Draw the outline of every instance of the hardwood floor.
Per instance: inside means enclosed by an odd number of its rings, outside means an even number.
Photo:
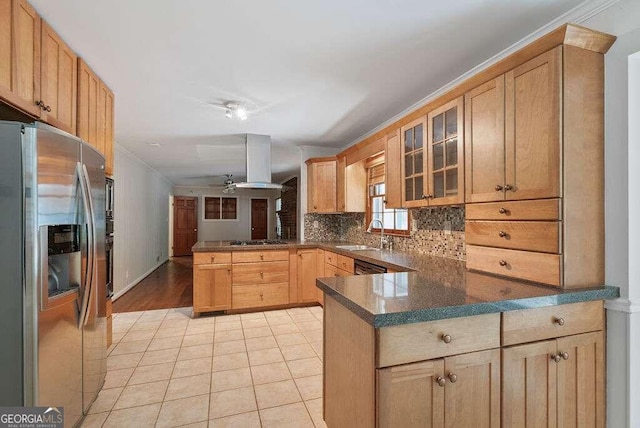
[[[193,273],[193,259],[190,255],[185,257],[174,257],[157,269],[133,288],[113,302],[113,312],[127,312],[192,306]]]

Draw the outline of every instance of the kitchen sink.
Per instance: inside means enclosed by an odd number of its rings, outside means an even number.
[[[343,245],[341,246],[336,246],[337,249],[341,249],[351,251],[363,251],[368,250],[379,251],[379,248],[372,247],[365,245]]]

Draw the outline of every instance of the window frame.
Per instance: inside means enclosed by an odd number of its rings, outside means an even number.
[[[370,173],[370,169],[385,163],[384,153],[368,159],[365,164],[366,178],[366,208],[365,217],[367,226],[370,224],[373,218],[373,199],[377,197],[383,197],[383,211],[386,207],[385,197],[386,193],[386,184],[383,177],[382,181],[371,182]],[[395,219],[395,215],[398,210],[406,210],[407,214],[407,230],[397,229],[384,229],[384,234],[394,236],[409,237],[411,234],[411,211],[405,208],[388,208],[393,210]],[[385,193],[381,195],[371,195],[370,187],[373,185],[383,183],[385,184]],[[373,234],[382,232],[380,227],[372,227],[371,232]]]
[[[239,198],[231,196],[203,195],[202,212],[202,220],[208,222],[239,222]],[[206,208],[207,204],[207,199],[218,199],[220,212],[219,211],[220,218],[206,218],[207,212]],[[231,199],[235,200],[235,218],[222,218],[223,214],[223,199]]]

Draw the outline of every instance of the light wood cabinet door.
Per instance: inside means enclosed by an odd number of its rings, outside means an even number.
[[[194,313],[198,314],[202,312],[226,310],[231,308],[231,301],[232,273],[230,264],[204,264],[200,265],[194,265],[193,304],[193,309]]]
[[[505,121],[504,86],[504,76],[502,75],[468,92],[465,96],[465,175],[466,179],[465,190],[465,199],[466,203],[475,202],[497,201],[504,199],[505,149],[505,138],[504,127]]]
[[[428,114],[427,162],[425,162],[428,173],[428,200],[430,206],[460,204],[464,202],[464,143],[463,139],[464,109],[463,96],[432,111]]]
[[[315,275],[316,279],[319,278],[325,277],[324,258],[324,250],[320,249],[315,249],[316,256]],[[318,296],[318,302],[324,306],[324,292],[320,288],[316,287],[317,292]]]
[[[561,87],[562,47],[560,46],[529,61],[505,74],[505,110],[506,114],[505,125],[505,197],[509,200],[516,200],[561,197],[560,184],[561,106]]]
[[[115,98],[113,92],[102,83],[101,89],[104,93],[104,145],[105,167],[105,174],[109,176],[113,176],[114,145],[114,112]]]
[[[429,187],[427,182],[428,176],[425,175],[425,159],[427,155],[425,144],[427,129],[427,118],[425,116],[407,124],[401,128],[402,150],[401,166],[402,174],[402,205],[407,208],[428,206],[428,200],[426,196]]]
[[[377,427],[383,428],[404,427],[428,427],[437,428],[445,426],[445,364],[443,358],[429,361],[391,367],[377,370]]]
[[[298,250],[297,273],[298,271],[298,302],[318,302],[318,293],[315,281],[316,281],[316,262],[318,257],[316,253],[315,249],[307,249],[303,250]]]
[[[346,174],[347,166],[346,161],[346,157],[338,157],[336,164],[336,206],[338,212],[346,212],[346,190],[347,192]]]
[[[503,378],[502,401],[502,426],[506,428],[513,427],[513,428],[556,427],[557,397],[557,363],[550,357],[556,354],[557,349],[556,339],[502,349]]]
[[[337,169],[337,160],[321,161],[313,162],[308,165],[308,185],[307,189],[308,193],[308,212],[323,213],[333,213],[337,212],[337,197],[336,193],[337,189],[336,177]]]
[[[400,129],[386,136],[385,145],[385,206],[388,208],[402,208],[402,183],[403,179],[402,172],[402,148],[400,140]]]
[[[47,23],[43,21],[41,32],[41,64],[40,97],[45,106],[41,116],[42,120],[56,127],[72,134],[76,133],[77,80],[77,56],[64,42]]]
[[[0,0],[0,97],[21,110],[38,118],[41,113],[40,107],[36,104],[40,99],[40,55],[41,19],[34,9],[25,0]]]
[[[605,427],[604,380],[604,346],[603,331],[558,338],[557,341],[557,351],[563,359],[557,364],[558,400],[558,427]]]
[[[460,427],[500,427],[500,385],[501,381],[500,370],[500,349],[490,350],[458,355],[450,357],[445,357],[445,375],[447,379],[445,390],[445,426],[453,428]]]
[[[99,119],[98,96],[100,85],[100,79],[82,59],[78,59],[78,80],[77,123],[77,136],[95,148],[103,154],[105,149],[98,144],[99,125],[98,123]]]

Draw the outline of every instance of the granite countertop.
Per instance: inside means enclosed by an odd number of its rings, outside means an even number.
[[[475,272],[467,271],[464,261],[397,251],[352,251],[336,248],[337,246],[353,244],[346,242],[291,241],[281,244],[257,245],[231,245],[229,241],[204,241],[196,243],[191,250],[195,252],[237,251],[252,251],[264,249],[320,248],[403,272],[371,275],[321,278],[316,281],[320,289],[376,328],[418,322],[557,305],[585,301],[619,298],[618,287],[604,286],[585,289],[563,289]]]

